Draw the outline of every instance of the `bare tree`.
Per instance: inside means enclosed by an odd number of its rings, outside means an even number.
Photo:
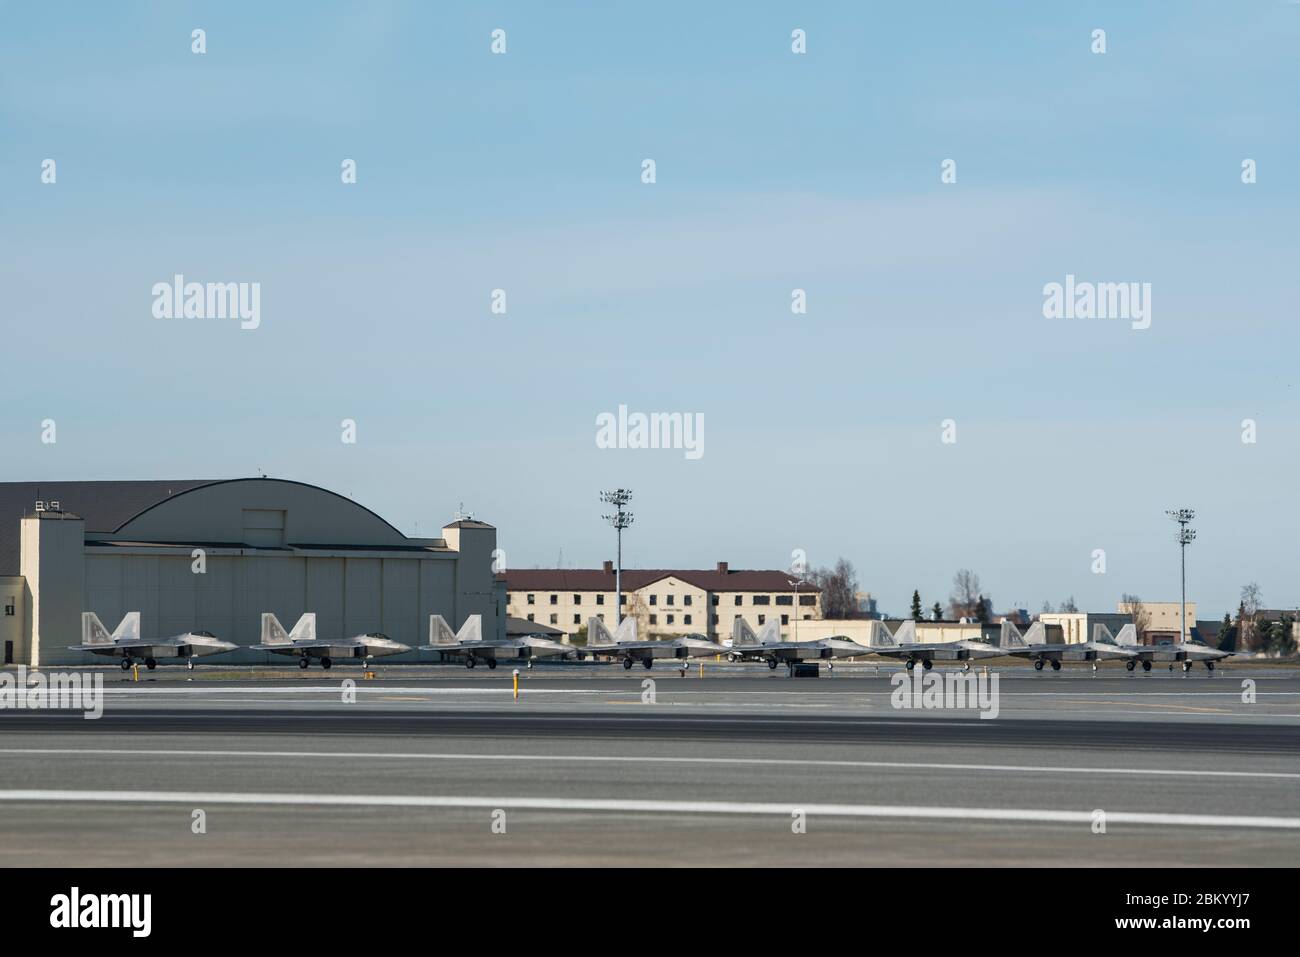
[[[1252,582],[1242,587],[1239,614],[1240,635],[1239,642],[1241,649],[1249,651],[1257,650],[1257,643],[1260,629],[1257,622],[1258,614],[1263,604],[1262,592],[1257,583]]]
[[[827,619],[845,619],[857,617],[857,609],[855,595],[858,590],[858,583],[854,567],[847,559],[839,558],[833,569],[823,568],[811,572],[808,579],[821,590],[822,616]]]
[[[951,614],[954,619],[968,618],[973,619],[978,616],[984,601],[981,589],[979,576],[969,569],[960,569],[955,575],[949,601]]]
[[[1151,619],[1151,614],[1139,596],[1125,593],[1121,597],[1121,610],[1131,616],[1139,642],[1144,641],[1144,636],[1150,627]]]
[[[1078,613],[1078,608],[1072,595],[1071,594],[1060,606],[1059,611],[1063,613]]]

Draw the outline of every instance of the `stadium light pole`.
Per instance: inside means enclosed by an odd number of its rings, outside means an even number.
[[[616,528],[617,540],[616,591],[615,627],[621,624],[622,615],[621,568],[621,532],[633,523],[634,515],[624,509],[633,496],[631,490],[621,489],[600,492],[600,501],[614,506],[614,513],[601,516]]]
[[[1181,611],[1181,628],[1180,643],[1188,640],[1186,621],[1185,553],[1186,546],[1195,540],[1197,532],[1188,525],[1196,517],[1193,509],[1179,509],[1177,510],[1167,510],[1166,514],[1179,524],[1178,541],[1180,545]]]

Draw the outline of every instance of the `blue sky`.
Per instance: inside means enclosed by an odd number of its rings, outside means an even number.
[[[510,565],[595,565],[614,551],[595,493],[604,486],[633,487],[637,520],[624,549],[629,565],[782,567],[798,547],[818,566],[847,556],[888,611],[946,597],[955,569],[974,568],[1000,609],[1072,596],[1084,609],[1111,610],[1122,592],[1177,599],[1177,550],[1164,508],[1196,507],[1200,537],[1189,553],[1189,597],[1216,618],[1255,580],[1269,605],[1300,604],[1295,584],[1296,344],[1300,5],[1289,3],[919,4],[587,4],[0,3],[0,282],[5,310],[0,479],[233,477],[260,470],[349,493],[409,533],[431,534],[459,504],[498,526]],[[152,318],[150,287],[178,272],[193,280],[261,282],[262,327]],[[1152,283],[1153,324],[1043,318],[1042,286],[1065,278]],[[618,408],[704,414],[705,454],[595,447],[595,416]],[[491,289],[507,290],[508,315],[488,312]],[[790,314],[791,289],[807,289],[808,314]],[[340,443],[341,419],[358,421],[358,444]],[[342,159],[358,161],[358,184],[340,183]],[[807,30],[808,54],[789,52],[793,28]],[[941,184],[938,165],[956,159],[958,183]],[[1258,162],[1258,183],[1240,183],[1242,159]],[[507,54],[489,53],[494,28],[507,30]],[[207,30],[207,54],[190,52],[192,29]],[[57,160],[57,184],[40,183],[44,158]],[[642,159],[657,161],[657,183],[640,183]],[[1094,28],[1107,30],[1107,53],[1089,52]],[[44,418],[57,421],[57,444],[40,443]],[[1241,443],[1242,419],[1258,422],[1258,442]],[[957,420],[957,444],[938,441],[946,418]],[[1106,549],[1107,574],[1091,573],[1095,548]]]

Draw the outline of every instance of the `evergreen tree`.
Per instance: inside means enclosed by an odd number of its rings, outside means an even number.
[[[923,616],[921,608],[921,600],[919,594],[919,590],[914,590],[911,605],[911,617],[914,621],[919,622],[923,620]]]
[[[937,622],[942,620],[942,608],[939,602],[936,601],[931,610],[932,620]]]

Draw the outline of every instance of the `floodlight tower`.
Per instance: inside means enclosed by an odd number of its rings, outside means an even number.
[[[615,627],[621,624],[622,615],[621,568],[621,533],[634,522],[634,515],[624,509],[633,496],[631,490],[619,488],[615,490],[600,492],[600,501],[615,507],[614,513],[601,516],[616,529],[617,537],[616,592]]]
[[[1167,510],[1166,514],[1179,524],[1178,541],[1180,545],[1181,563],[1181,629],[1180,642],[1185,642],[1188,638],[1186,622],[1185,554],[1186,546],[1195,540],[1197,532],[1188,525],[1196,517],[1193,509],[1179,509],[1177,510]]]

